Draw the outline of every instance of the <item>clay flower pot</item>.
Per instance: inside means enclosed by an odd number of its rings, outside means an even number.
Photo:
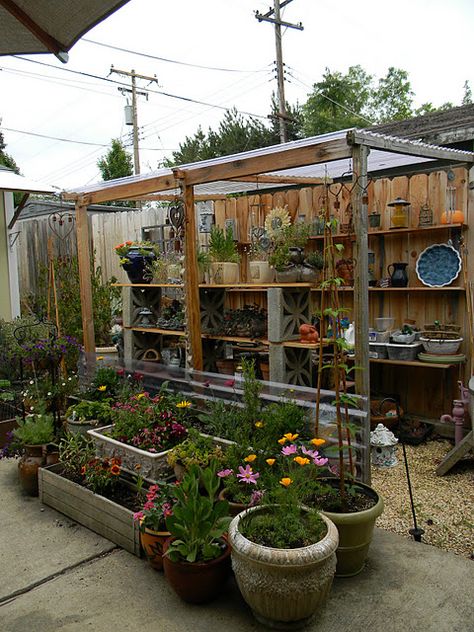
[[[153,568],[160,571],[163,570],[163,549],[165,541],[170,537],[170,533],[166,530],[160,531],[155,531],[146,527],[141,524],[140,527],[140,542],[148,561]]]

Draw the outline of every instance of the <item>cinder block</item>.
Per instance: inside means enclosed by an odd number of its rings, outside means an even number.
[[[299,327],[303,324],[310,322],[310,293],[308,288],[268,288],[268,338],[270,342],[280,342],[293,339],[299,335]]]

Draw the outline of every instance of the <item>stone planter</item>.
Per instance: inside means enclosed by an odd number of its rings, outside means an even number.
[[[42,503],[53,508],[105,538],[113,542],[129,552],[139,557],[140,553],[139,526],[133,519],[133,512],[65,478],[60,475],[62,465],[59,464],[40,469],[38,474],[39,486],[39,498]]]
[[[367,510],[350,513],[343,513],[324,510],[320,512],[332,520],[339,532],[339,546],[337,550],[337,560],[336,577],[348,577],[356,575],[363,570],[372,538],[376,519],[382,514],[384,507],[383,499],[370,486],[357,482],[357,487],[362,489],[368,496],[374,499],[375,505]],[[339,481],[335,480],[330,483],[337,485]]]
[[[333,580],[336,563],[335,553],[338,543],[338,534],[335,525],[323,515],[329,531],[322,540],[309,546],[295,549],[279,549],[262,546],[250,541],[239,532],[239,523],[249,512],[266,510],[262,507],[253,507],[234,517],[229,528],[229,541],[232,547],[232,565],[238,585],[244,599],[249,605],[258,621],[271,628],[284,629],[296,629],[309,623],[327,600]]]
[[[275,273],[273,268],[269,265],[268,261],[249,261],[249,283],[262,284],[272,283],[274,280]]]
[[[300,267],[300,281],[306,283],[312,283],[316,284],[320,282],[322,274],[320,269],[305,265]]]
[[[239,273],[240,269],[238,263],[222,262],[213,262],[210,267],[212,283],[219,284],[231,285],[239,282]]]
[[[276,281],[279,283],[295,283],[299,282],[300,275],[300,271],[299,266],[289,266],[283,270],[276,270]]]
[[[88,430],[95,429],[99,426],[99,422],[97,419],[87,420],[73,420],[72,418],[68,418],[65,423],[66,429],[69,432],[73,434],[78,434],[87,435]]]

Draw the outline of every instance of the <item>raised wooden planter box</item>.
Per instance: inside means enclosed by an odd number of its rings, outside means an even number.
[[[7,433],[13,431],[17,426],[17,422],[15,418],[12,419],[0,420],[0,449],[4,447],[7,443]]]
[[[128,509],[92,492],[78,484],[60,476],[61,463],[43,468],[38,470],[39,492],[39,498],[42,503],[53,508],[138,557],[140,556],[140,545],[138,524],[133,520],[133,512]]]

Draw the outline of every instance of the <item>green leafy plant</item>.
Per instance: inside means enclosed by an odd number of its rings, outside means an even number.
[[[112,418],[112,409],[109,401],[95,401],[82,400],[70,406],[66,412],[66,418],[79,421],[96,420],[105,425],[110,423]]]
[[[210,268],[211,258],[208,252],[203,250],[198,250],[197,255],[197,260],[198,266],[201,272],[204,273],[208,272]]]
[[[174,505],[176,502],[176,484],[171,484],[164,482],[160,482],[159,484],[151,485],[148,490],[146,496],[146,500],[142,509],[134,514],[133,519],[140,523],[140,529],[147,528],[156,531],[164,531],[166,528],[165,519],[172,515]]]
[[[18,427],[12,431],[16,440],[23,445],[44,445],[53,442],[55,437],[54,426],[54,420],[52,415],[41,414],[28,415],[25,419],[17,418]]]
[[[209,242],[209,256],[213,262],[220,262],[239,263],[240,259],[236,244],[233,239],[232,229],[228,227],[226,231],[217,225],[212,225]]]
[[[86,462],[81,468],[81,474],[83,478],[83,485],[95,493],[102,494],[107,490],[112,489],[117,485],[119,477],[121,471],[120,467],[121,463],[120,459],[105,457],[107,458],[94,458]]]
[[[212,437],[203,435],[194,428],[190,428],[186,439],[171,449],[167,456],[168,464],[173,468],[177,463],[188,469],[195,464],[201,467],[206,467],[214,460],[220,462],[224,459],[224,454],[221,446],[214,443]]]
[[[166,526],[173,539],[165,554],[173,561],[184,561],[192,563],[211,560],[220,556],[223,551],[223,535],[227,530],[230,520],[228,513],[228,502],[222,500],[214,501],[219,487],[219,480],[216,474],[216,464],[212,462],[209,467],[203,469],[193,464],[183,478],[180,485],[175,488],[177,501],[173,509],[173,515],[166,517]],[[204,491],[199,490],[201,484]]]
[[[323,253],[318,250],[315,250],[305,256],[305,263],[309,266],[318,270],[322,270],[324,266],[324,258]]]
[[[59,442],[59,462],[63,465],[64,471],[68,473],[74,480],[80,480],[82,476],[81,472],[83,467],[90,461],[94,459],[95,455],[95,447],[93,441],[87,437],[79,433],[67,433]]]

